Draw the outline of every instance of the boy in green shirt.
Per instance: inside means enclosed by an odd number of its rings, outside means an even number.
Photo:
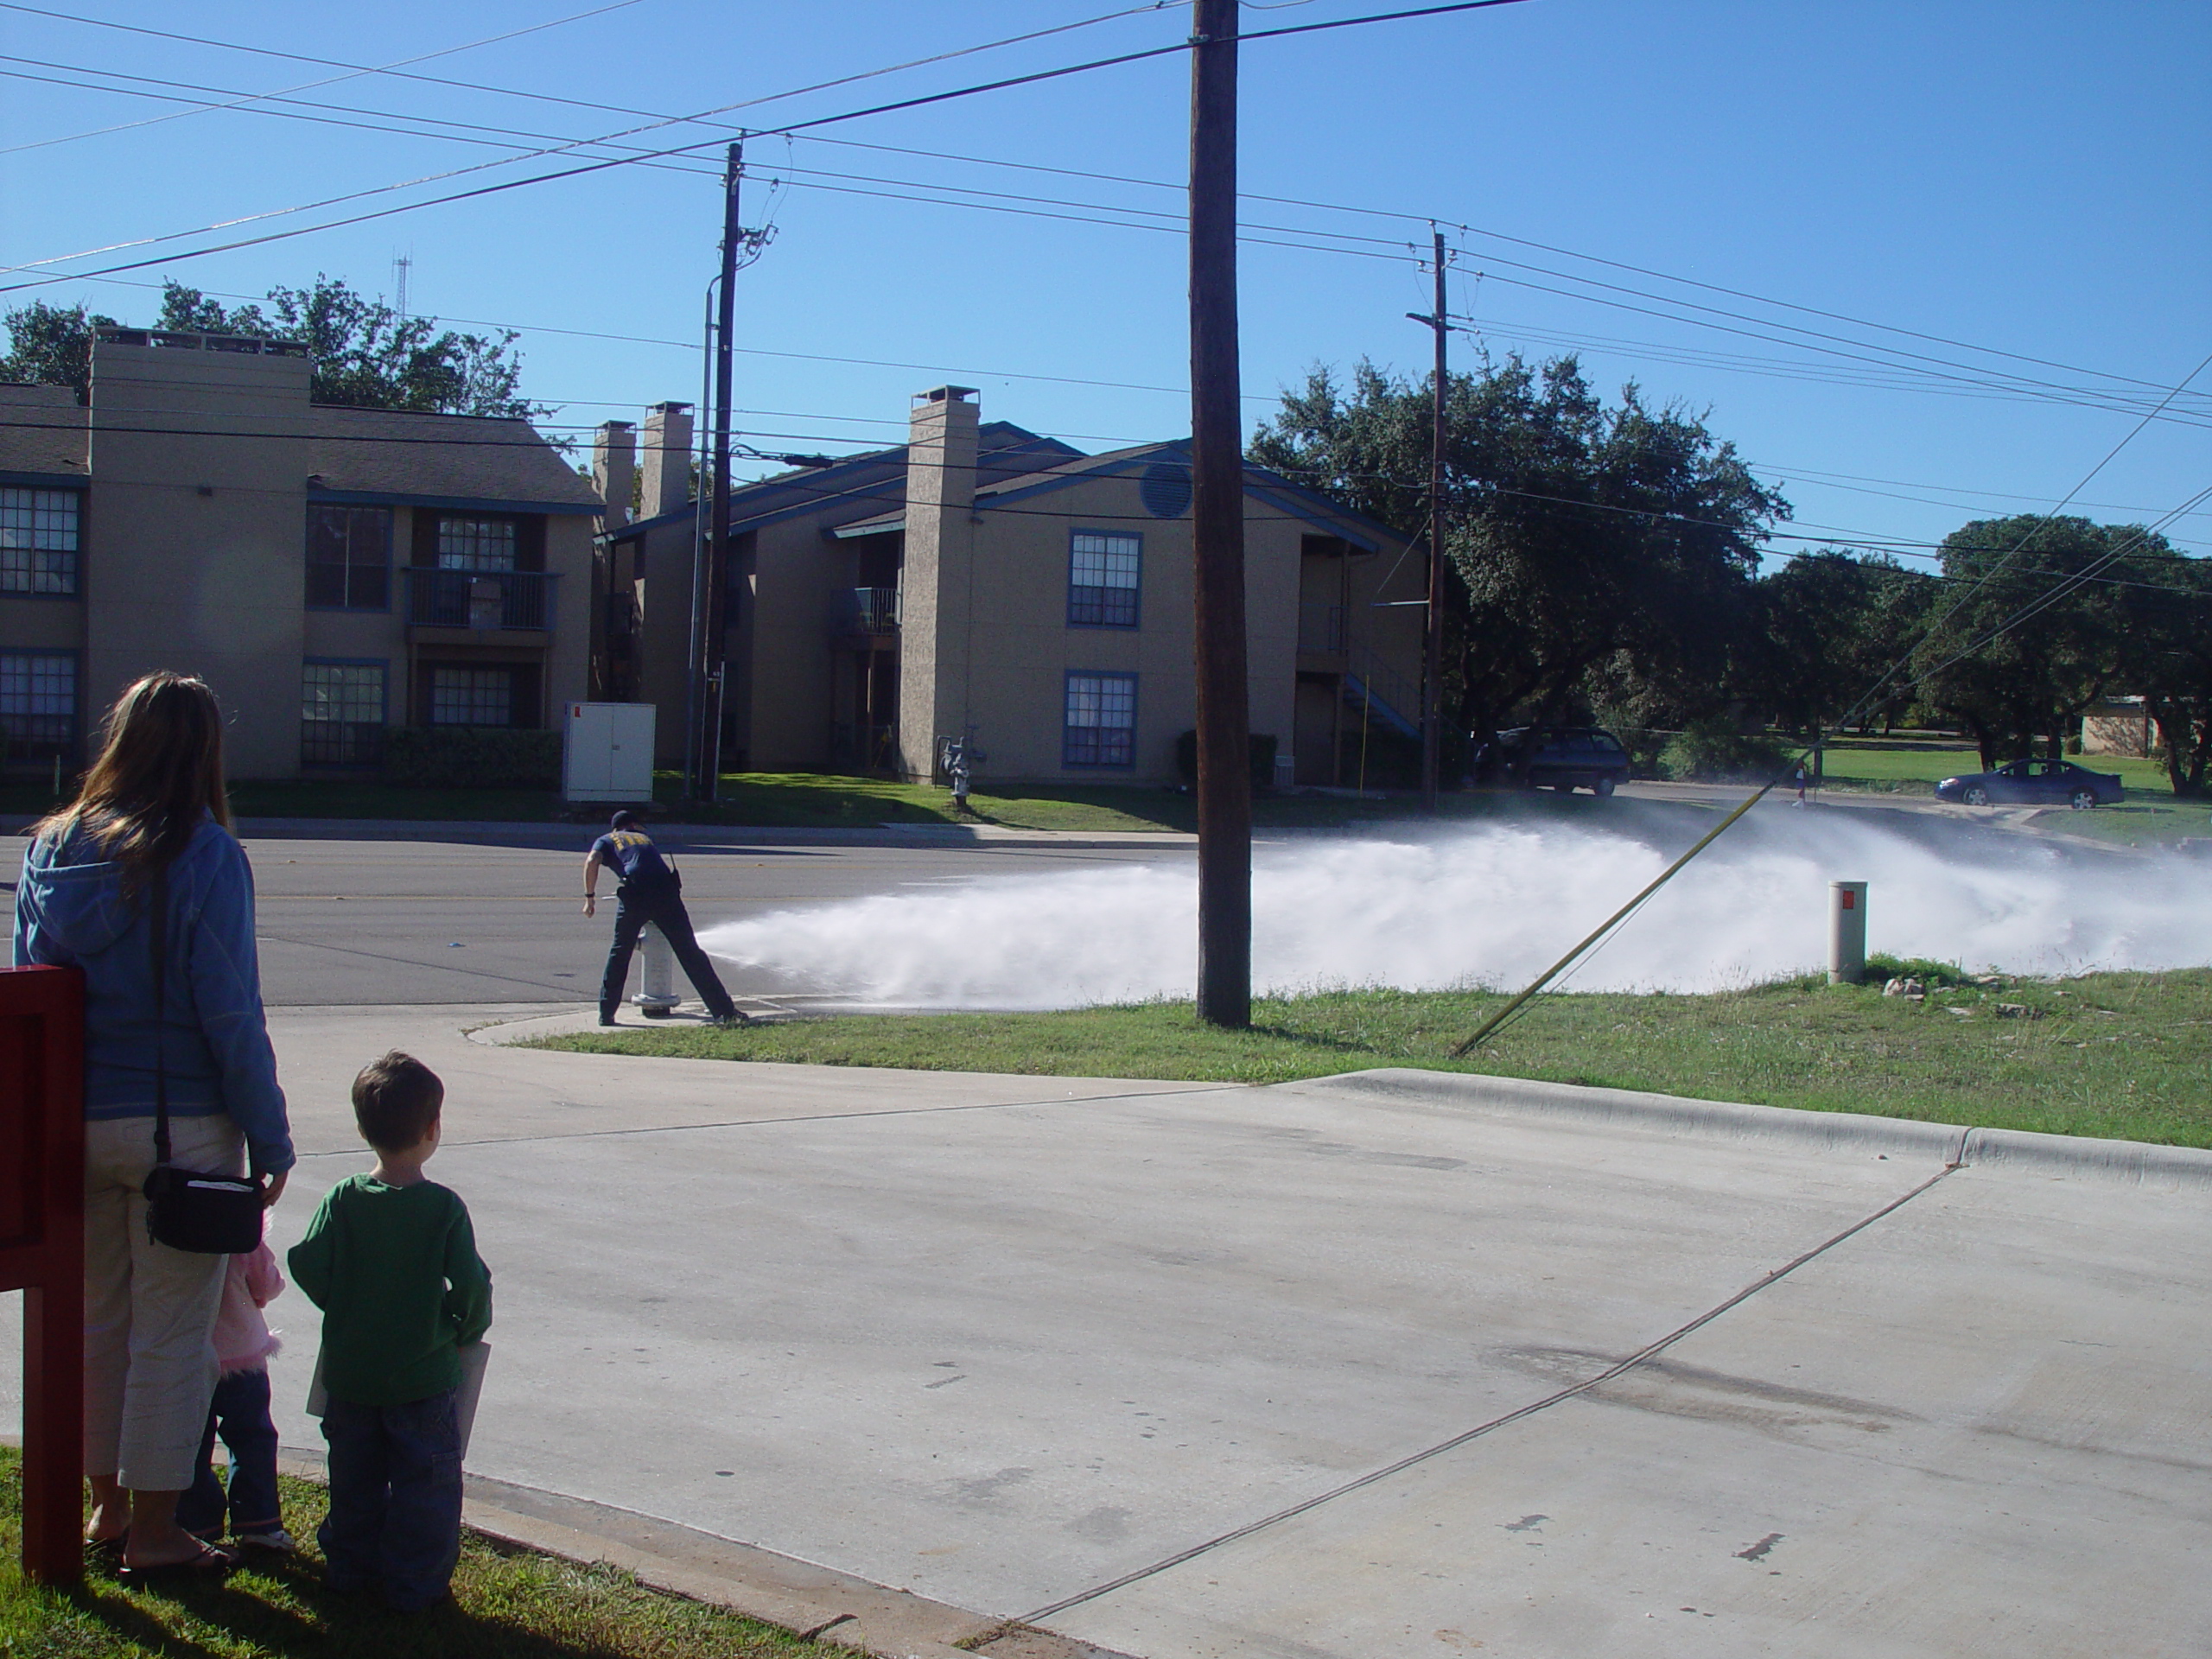
[[[317,1533],[334,1588],[378,1587],[395,1609],[420,1610],[444,1599],[457,1558],[462,1490],[457,1402],[462,1369],[457,1349],[480,1338],[491,1323],[491,1277],[477,1254],[467,1207],[452,1191],[423,1179],[423,1167],[440,1143],[442,1082],[422,1062],[395,1050],[364,1068],[352,1087],[358,1126],[378,1159],[372,1172],[341,1181],[324,1198],[288,1260],[294,1282],[323,1311],[322,1369],[327,1403],[322,1430],[328,1446],[329,1513]]]

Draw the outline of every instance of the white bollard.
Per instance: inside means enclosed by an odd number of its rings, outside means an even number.
[[[680,1000],[673,989],[673,960],[671,949],[658,926],[648,923],[640,935],[641,953],[640,988],[633,1001],[647,1017],[664,1017],[678,1006]]]
[[[1866,913],[1867,882],[1839,880],[1830,882],[1830,926],[1828,983],[1859,983],[1865,978],[1866,950]]]

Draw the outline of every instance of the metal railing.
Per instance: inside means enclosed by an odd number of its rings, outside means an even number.
[[[1350,647],[1351,670],[1344,678],[1344,693],[1347,704],[1370,711],[1372,716],[1410,736],[1420,736],[1421,690],[1416,683],[1394,670],[1382,657],[1370,647],[1355,644]]]
[[[833,603],[831,626],[836,633],[880,635],[896,632],[899,627],[900,590],[895,588],[857,588],[838,591]]]
[[[556,575],[543,572],[462,570],[407,567],[402,571],[406,582],[406,614],[410,624],[430,626],[550,632],[554,627]]]

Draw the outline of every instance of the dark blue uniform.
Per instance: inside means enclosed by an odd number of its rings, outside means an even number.
[[[619,1006],[639,935],[648,921],[660,929],[710,1014],[718,1019],[734,1020],[735,1006],[706,955],[697,944],[681,895],[679,880],[649,837],[632,826],[612,830],[595,841],[590,851],[619,876],[614,932],[601,988],[600,1010],[602,1022],[611,1022]]]

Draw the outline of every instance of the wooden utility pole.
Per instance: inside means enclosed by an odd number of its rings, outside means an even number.
[[[1192,369],[1198,831],[1199,873],[1198,1013],[1208,1024],[1247,1028],[1250,1020],[1251,790],[1245,618],[1241,387],[1236,286],[1236,99],[1238,0],[1193,0],[1189,277]]]
[[[1432,814],[1438,812],[1441,741],[1441,680],[1445,579],[1445,498],[1447,389],[1446,348],[1449,329],[1446,310],[1444,241],[1440,231],[1433,233],[1433,315],[1429,320],[1434,340],[1428,558],[1421,720],[1422,741],[1421,794],[1423,810]]]
[[[740,194],[743,170],[741,142],[733,142],[728,148],[725,182],[725,208],[714,365],[714,435],[712,478],[702,481],[702,490],[712,490],[712,518],[705,563],[705,594],[697,597],[705,623],[698,669],[697,798],[713,802],[718,794],[726,666],[727,611],[732,511],[731,434],[734,276],[744,234],[740,223]]]

